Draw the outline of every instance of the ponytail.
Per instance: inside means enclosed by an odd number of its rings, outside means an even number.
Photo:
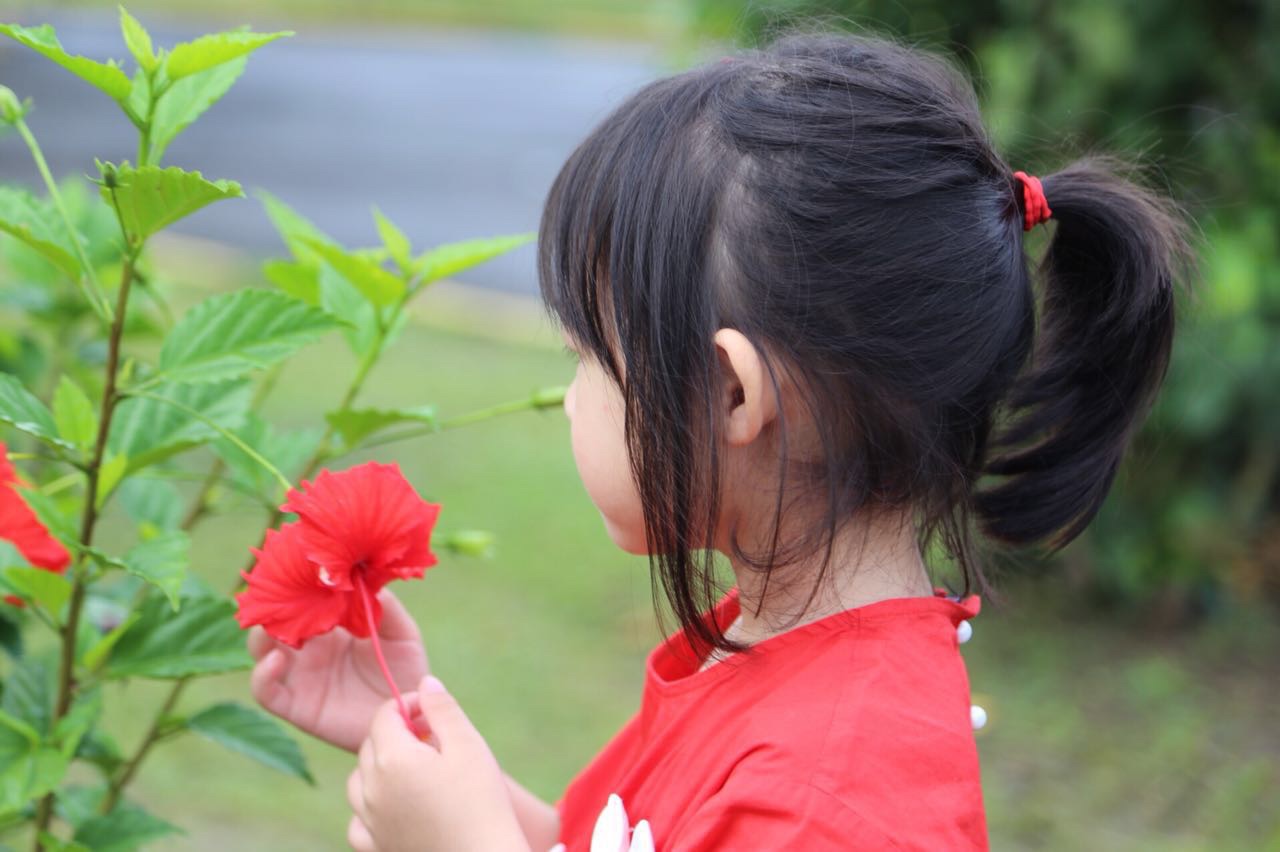
[[[1075,538],[1097,513],[1114,479],[1126,446],[1143,420],[1168,367],[1174,324],[1174,283],[1188,267],[1190,257],[1183,220],[1168,201],[1118,176],[1114,164],[1088,158],[1042,181],[1056,229],[1039,270],[1043,291],[1037,339],[1028,369],[1015,382],[1002,407],[1004,428],[993,436],[983,472],[998,478],[974,495],[980,527],[993,538],[1013,544],[1047,543],[1056,549]]]

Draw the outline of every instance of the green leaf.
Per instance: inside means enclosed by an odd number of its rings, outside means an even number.
[[[19,566],[0,567],[0,582],[9,592],[17,595],[24,600],[36,603],[51,614],[57,621],[61,621],[60,614],[71,595],[71,583],[58,573],[38,568]]]
[[[12,618],[8,611],[0,608],[0,648],[14,661],[22,660],[24,653],[24,646],[20,624]]]
[[[163,168],[156,166],[133,167],[127,162],[117,166],[99,162],[105,183],[100,190],[105,201],[118,205],[123,225],[132,240],[139,241],[216,201],[243,196],[240,185],[233,181],[208,181],[198,172],[189,172],[176,167]]]
[[[91,671],[96,671],[108,657],[118,640],[140,617],[136,612],[126,617],[124,621],[117,625],[89,646],[81,658],[82,665]]]
[[[75,255],[75,249],[69,241],[65,226],[57,217],[55,212],[29,192],[6,186],[0,186],[0,229],[28,245],[70,278],[78,280],[81,275],[81,266]]]
[[[119,9],[121,30],[125,43],[141,68],[148,72],[153,72],[159,65],[154,50],[150,35],[140,23],[122,6]]]
[[[0,710],[28,725],[37,738],[49,731],[53,712],[55,683],[53,666],[42,658],[25,658],[5,676],[3,697],[0,701]]]
[[[53,416],[59,435],[66,440],[82,449],[90,449],[95,441],[98,427],[98,417],[93,405],[83,390],[65,373],[60,379],[53,397]]]
[[[319,269],[314,265],[281,260],[265,261],[262,268],[264,276],[286,294],[312,305],[320,305]]]
[[[118,641],[104,669],[105,677],[112,678],[136,676],[163,679],[169,679],[251,668],[253,662],[246,648],[244,635],[235,619],[235,606],[231,600],[222,598],[183,596],[180,609],[175,615],[165,601],[155,597],[148,598],[139,611],[141,616]]]
[[[149,162],[158,163],[172,141],[224,95],[236,81],[245,68],[246,59],[242,58],[221,65],[204,72],[185,77],[173,84],[158,100],[153,114]]]
[[[188,565],[190,540],[188,534],[180,530],[171,530],[135,546],[125,555],[123,560],[129,572],[156,586],[166,595],[172,608],[178,611],[180,603],[178,596]]]
[[[116,487],[123,479],[129,469],[129,459],[127,455],[122,453],[109,454],[99,469],[98,482],[95,498],[95,508],[100,509],[104,506],[107,500]]]
[[[84,820],[77,826],[73,840],[94,852],[133,852],[148,843],[171,834],[182,834],[181,829],[131,803],[119,801],[109,814],[104,815],[96,814]]]
[[[182,451],[207,442],[217,436],[217,432],[202,421],[175,407],[153,399],[127,399],[119,404],[112,421],[108,447],[113,452],[128,456],[130,474]],[[162,385],[151,392],[169,398],[228,429],[238,428],[245,421],[250,401],[250,386],[242,381],[173,385]]]
[[[364,358],[377,342],[379,333],[379,321],[378,310],[343,276],[327,264],[321,264],[319,268],[318,281],[321,307],[333,314],[345,318],[349,324],[342,328],[343,335],[353,353],[359,357]]]
[[[347,447],[353,447],[366,437],[389,426],[407,422],[433,425],[437,423],[436,407],[429,405],[405,409],[360,409],[331,412],[326,415],[326,419],[342,437]]]
[[[16,377],[7,373],[0,373],[0,423],[6,423],[48,444],[74,450],[74,445],[60,437],[54,417],[44,405],[24,387]]]
[[[240,31],[231,31],[201,37],[193,41],[176,45],[170,52],[164,64],[165,71],[169,79],[174,81],[203,72],[245,56],[276,39],[293,35],[292,31],[283,31],[269,34]]]
[[[310,783],[314,782],[298,745],[275,719],[261,712],[233,702],[226,702],[206,708],[188,719],[186,725],[189,729],[233,750],[240,752],[268,766],[302,779]]]
[[[334,241],[309,220],[299,214],[292,208],[268,192],[259,190],[256,194],[263,204],[268,216],[288,248],[298,261],[305,264],[317,262],[318,258],[315,252],[309,248],[308,244],[311,240],[335,246]]]
[[[69,760],[56,748],[43,744],[38,732],[28,724],[0,709],[0,814],[17,811],[28,802],[41,796],[57,787],[68,768]]]
[[[171,482],[161,479],[133,477],[125,481],[120,487],[118,497],[131,519],[138,525],[148,525],[157,530],[175,529],[181,521],[183,509],[182,497]]]
[[[205,382],[239,377],[253,370],[266,367],[289,356],[299,348],[341,324],[337,318],[300,300],[271,290],[247,289],[212,297],[190,309],[167,336],[160,353],[158,377],[173,382]]]
[[[532,233],[476,239],[441,245],[422,254],[413,263],[413,267],[425,283],[448,277],[504,254],[533,240],[536,235]]]
[[[321,436],[318,430],[303,430],[276,432],[264,419],[251,412],[244,426],[234,432],[238,438],[283,472],[298,471],[317,448]],[[280,498],[280,485],[273,476],[238,446],[224,438],[220,438],[211,446],[231,471],[233,483],[242,490],[251,494],[268,497],[274,505]]]
[[[374,262],[330,244],[302,236],[301,241],[345,278],[367,299],[376,306],[383,307],[393,304],[404,294],[406,285],[403,280]]]
[[[64,757],[69,760],[73,758],[82,739],[95,724],[101,714],[103,703],[101,689],[96,687],[79,693],[65,716],[58,720],[54,725],[53,738]]]
[[[103,64],[84,57],[68,54],[61,45],[52,26],[46,24],[38,27],[29,28],[11,24],[0,24],[0,32],[39,53],[104,92],[117,101],[123,101],[129,97],[131,84],[129,79],[113,60]]]
[[[69,841],[60,838],[48,831],[40,831],[38,834],[43,852],[94,852],[92,848],[73,840]]]
[[[390,256],[402,271],[408,272],[412,266],[411,253],[411,245],[406,235],[393,223],[384,217],[380,210],[374,206],[373,212],[380,237]]]

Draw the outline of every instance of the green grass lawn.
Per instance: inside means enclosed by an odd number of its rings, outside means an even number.
[[[1053,582],[1010,585],[1003,609],[987,605],[964,652],[976,702],[987,708],[992,721],[978,736],[993,849],[1086,849],[1233,850],[1280,849],[1280,673],[1275,656],[1280,637],[1275,617],[1252,611],[1197,632],[1153,635],[1134,625],[1106,622],[1059,599]],[[557,410],[513,416],[379,450],[377,459],[398,461],[424,496],[444,503],[438,529],[488,528],[498,539],[492,559],[443,556],[424,579],[396,587],[423,627],[434,669],[461,701],[508,771],[551,799],[638,705],[644,655],[657,638],[645,562],[614,549],[576,475],[564,415]],[[318,783],[312,788],[191,736],[158,745],[144,766],[131,795],[189,832],[154,847],[169,850],[317,850],[345,848],[347,755],[310,740],[303,744]],[[416,319],[374,374],[360,402],[371,405],[436,403],[447,417],[567,382],[573,369],[547,329],[506,334],[508,341],[457,330],[471,321],[444,289],[425,294]],[[336,335],[295,357],[268,402],[278,426],[314,426],[341,393],[353,365],[340,339]],[[262,530],[262,513],[247,511],[215,517],[195,532],[193,571],[228,588]],[[110,696],[108,726],[130,752],[165,688],[136,680]],[[196,681],[178,708],[190,712],[216,700],[248,699],[247,672]],[[250,272],[189,260],[178,268],[235,280]],[[180,302],[199,298],[199,283]]]

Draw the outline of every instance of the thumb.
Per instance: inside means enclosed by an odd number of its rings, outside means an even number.
[[[442,752],[452,743],[478,736],[478,733],[456,700],[437,677],[428,675],[421,680],[417,694],[417,704]]]

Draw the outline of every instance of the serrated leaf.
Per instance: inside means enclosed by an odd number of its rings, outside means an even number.
[[[159,358],[159,377],[171,382],[207,382],[239,377],[253,370],[264,368],[286,357],[324,333],[342,324],[337,318],[298,299],[271,290],[248,289],[209,298],[189,310],[166,337]]]
[[[0,229],[26,244],[70,278],[77,279],[81,276],[81,268],[63,224],[57,220],[52,210],[29,192],[6,186],[0,186]]]
[[[203,36],[193,41],[176,45],[170,52],[164,64],[165,71],[169,79],[175,81],[213,68],[243,57],[265,45],[282,37],[293,36],[292,31],[283,31],[269,34],[240,31],[231,31]]]
[[[105,64],[67,53],[60,43],[53,27],[47,24],[30,28],[9,24],[0,24],[0,32],[39,53],[104,92],[117,101],[123,101],[129,97],[131,84],[124,72],[112,60]]]
[[[412,265],[411,252],[411,245],[406,235],[393,223],[384,216],[379,209],[375,207],[373,213],[380,237],[390,256],[402,271],[408,271]]]
[[[314,782],[298,745],[275,719],[261,712],[233,702],[227,702],[206,708],[188,719],[185,725],[191,730],[228,748],[246,755],[268,766],[302,779],[310,783]]]
[[[392,304],[404,294],[406,285],[403,280],[374,262],[333,245],[302,236],[301,241],[353,285],[365,298],[378,307],[384,307]]]
[[[167,679],[251,668],[253,662],[246,649],[244,635],[235,619],[235,604],[226,598],[183,596],[178,613],[173,613],[166,602],[156,597],[147,598],[140,610],[140,618],[119,640],[103,670],[108,679],[134,676]]]
[[[119,7],[121,31],[124,41],[140,67],[149,72],[155,71],[159,64],[155,55],[151,37],[139,21],[138,21],[122,6]]]
[[[157,102],[152,119],[151,147],[149,161],[155,163],[159,162],[170,143],[224,95],[237,80],[245,68],[246,59],[242,58],[218,66],[207,71],[182,78],[172,85]]]
[[[232,180],[209,181],[198,172],[191,172],[175,167],[146,166],[135,168],[126,162],[118,166],[99,164],[106,181],[114,180],[115,188],[104,185],[100,190],[105,201],[118,205],[123,226],[132,240],[141,240],[216,201],[244,196],[240,185]]]
[[[389,426],[407,422],[413,422],[432,426],[437,423],[436,407],[428,405],[405,409],[360,409],[332,412],[326,414],[326,419],[342,437],[346,446],[353,447],[366,437]]]
[[[0,373],[0,423],[6,423],[48,444],[69,449],[75,449],[73,444],[59,436],[57,425],[51,412],[34,396],[29,392],[15,376],[7,373]]]
[[[92,402],[78,384],[65,373],[60,378],[52,400],[53,416],[59,435],[64,439],[82,449],[89,449],[95,441],[98,427],[98,418]]]
[[[262,268],[264,276],[286,294],[313,305],[320,305],[319,269],[314,265],[282,260],[265,261]]]
[[[50,613],[56,621],[61,621],[61,611],[69,599],[71,592],[71,583],[57,573],[38,568],[22,566],[9,566],[0,569],[0,584],[10,593],[37,604]]]
[[[183,834],[182,830],[168,822],[153,815],[136,805],[126,802],[120,802],[106,815],[96,814],[85,819],[77,826],[73,840],[94,852],[132,852],[153,841],[171,834]]]
[[[421,277],[423,284],[451,276],[513,250],[533,240],[535,234],[521,234],[469,240],[440,245],[420,255],[413,263],[413,268]]]
[[[128,571],[160,589],[166,596],[175,612],[180,605],[178,596],[187,570],[190,539],[186,532],[179,530],[171,530],[135,546],[124,556],[123,561]]]
[[[218,433],[202,421],[175,407],[153,399],[132,397],[119,404],[112,421],[108,447],[113,452],[128,456],[130,473],[215,438]],[[172,399],[227,429],[236,429],[244,422],[250,403],[250,386],[242,381],[173,385],[162,385],[150,392]]]

